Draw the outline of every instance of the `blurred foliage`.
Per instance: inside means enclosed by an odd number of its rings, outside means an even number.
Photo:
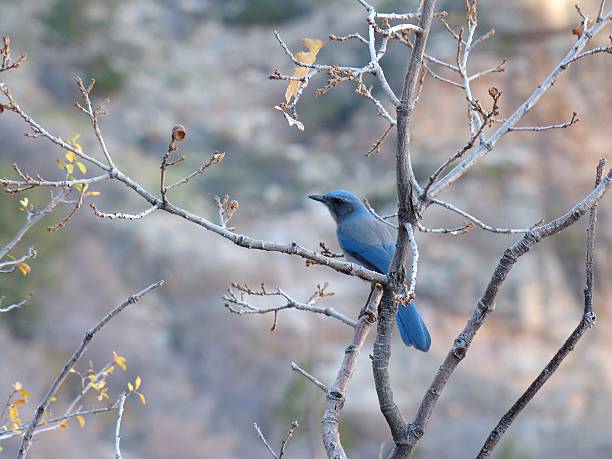
[[[99,54],[85,63],[85,70],[87,77],[85,80],[93,78],[96,82],[95,89],[97,95],[102,96],[110,95],[118,92],[122,90],[127,80],[127,73],[123,72],[114,58],[107,54]]]
[[[313,9],[313,2],[306,0],[231,0],[223,2],[222,18],[227,24],[242,25],[277,24],[309,14]]]
[[[531,455],[524,451],[522,451],[517,447],[515,445],[512,438],[507,438],[505,442],[500,447],[496,456],[496,459],[531,459]]]
[[[91,0],[57,0],[39,14],[38,18],[43,27],[44,37],[50,44],[73,48],[74,53],[67,54],[79,73],[83,72],[83,78],[94,78],[96,82],[96,93],[101,96],[108,96],[119,92],[124,86],[129,75],[122,70],[116,58],[107,51],[107,45],[100,49],[99,43],[108,44],[112,37],[112,27],[117,2],[113,0],[106,2],[95,2]],[[65,62],[58,62],[57,65],[63,66]],[[48,82],[47,86],[53,88],[53,84]]]
[[[304,377],[296,374],[289,381],[275,408],[274,413],[275,424],[286,426],[296,419],[300,423],[300,427],[295,433],[296,436],[311,434],[310,423],[303,421],[314,417],[319,419],[323,416],[324,402],[323,393]],[[310,371],[312,366],[300,361],[299,365],[307,371]]]
[[[352,121],[354,115],[360,108],[369,103],[366,98],[355,96],[355,85],[347,84],[336,86],[332,92],[313,98],[310,96],[301,100],[301,120],[309,130],[316,131],[332,131],[337,132],[339,129],[348,127]],[[313,88],[322,87],[325,83],[320,80],[312,83]]]
[[[34,294],[30,303],[25,307],[2,315],[1,323],[8,325],[16,337],[27,338],[32,335],[40,312],[39,294],[42,289],[58,281],[63,274],[53,269],[55,256],[67,247],[69,240],[66,230],[50,233],[47,228],[54,217],[58,219],[55,213],[63,211],[60,207],[57,212],[48,216],[32,227],[22,240],[9,254],[18,257],[26,253],[29,247],[34,246],[38,253],[37,259],[27,261],[32,269],[31,273],[25,276],[17,270],[11,273],[0,274],[0,297],[5,297],[2,305],[8,305],[26,298],[30,292]],[[18,196],[0,196],[0,244],[4,244],[11,240],[17,231],[25,223],[25,214],[19,210],[19,200],[26,194],[31,202],[40,207],[45,206],[49,199],[48,192],[41,190],[35,190]],[[8,170],[0,171],[0,175],[8,175]]]
[[[93,2],[89,0],[56,0],[44,11],[40,13],[38,17],[44,28],[45,36],[48,40],[63,43],[78,43],[87,38],[98,29],[108,27],[110,18],[107,14],[103,19],[94,19],[88,14],[88,10],[92,7]]]

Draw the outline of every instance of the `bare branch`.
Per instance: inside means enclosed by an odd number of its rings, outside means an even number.
[[[531,229],[517,242],[505,251],[496,268],[482,297],[479,301],[470,319],[455,340],[443,363],[436,374],[420,405],[416,418],[407,428],[403,440],[408,444],[407,449],[409,455],[425,431],[433,410],[452,373],[464,358],[476,334],[495,307],[495,300],[498,292],[508,274],[518,259],[544,238],[557,234],[577,221],[601,199],[612,183],[612,169],[610,169],[599,185],[586,197],[563,215],[548,223]]]
[[[0,307],[0,313],[6,313],[14,309],[19,309],[23,307],[28,304],[31,299],[31,295],[30,294],[27,298],[19,302],[15,303],[12,304],[5,307]],[[3,298],[0,298],[0,303],[1,305],[1,300],[5,297],[1,297]]]
[[[497,73],[504,72],[506,69],[505,65],[506,65],[507,60],[503,59],[496,67],[490,68],[476,73],[468,77],[468,81],[472,81],[492,73]]]
[[[590,27],[585,27],[584,32],[566,55],[545,79],[499,128],[483,141],[479,147],[472,152],[443,177],[431,190],[430,195],[434,197],[461,177],[483,157],[487,155],[504,135],[509,132],[510,128],[515,127],[522,117],[532,109],[543,95],[553,86],[558,78],[571,64],[593,37],[605,27],[612,19],[612,12],[609,13]]]
[[[296,363],[292,361],[291,366],[292,370],[296,371],[318,387],[319,388],[326,393],[327,393],[328,389],[326,385],[324,384],[311,374],[302,368]]]
[[[172,153],[176,152],[178,149],[178,143],[184,139],[186,135],[186,129],[181,125],[177,125],[172,128],[171,140],[167,150],[162,159],[160,181],[160,192],[162,200],[162,207],[164,207],[168,204],[167,195],[168,188],[166,186],[165,181],[167,168],[172,165],[169,160]]]
[[[291,424],[291,425],[287,433],[285,438],[281,444],[281,446],[279,454],[279,459],[281,459],[285,456],[287,446],[289,441],[292,437],[295,431],[299,425],[297,421],[295,419]]]
[[[509,128],[509,132],[516,131],[520,131],[539,132],[554,129],[561,129],[566,128],[573,125],[580,121],[576,112],[573,112],[571,120],[565,123],[551,125],[545,126],[521,127],[513,127]]]
[[[421,5],[421,16],[419,25],[424,31],[416,35],[404,81],[401,99],[397,107],[397,131],[396,172],[399,226],[395,252],[389,269],[388,282],[384,289],[378,313],[377,333],[374,345],[372,364],[379,405],[382,413],[390,429],[395,445],[391,459],[407,458],[404,445],[401,440],[406,423],[393,397],[388,368],[391,352],[391,335],[397,307],[393,300],[394,296],[404,291],[405,283],[404,267],[411,245],[409,231],[420,218],[418,199],[418,189],[412,168],[410,152],[410,129],[412,114],[420,94],[425,45],[427,41],[435,6],[435,0],[422,0]]]
[[[482,115],[483,119],[479,120],[478,129],[471,137],[465,145],[438,167],[438,168],[431,176],[420,197],[423,202],[427,203],[429,198],[428,196],[430,188],[446,168],[460,158],[473,147],[476,141],[482,133],[485,127],[489,126],[493,117],[499,114],[499,101],[502,93],[494,87],[490,87],[489,92],[493,100],[493,105],[490,111],[485,111],[477,101],[472,103],[474,110]]]
[[[157,205],[152,206],[143,211],[138,214],[131,214],[119,212],[111,213],[107,213],[99,211],[95,204],[90,203],[90,208],[94,211],[94,215],[98,218],[118,219],[125,220],[136,220],[141,219],[159,209]]]
[[[121,424],[123,416],[125,402],[127,397],[127,393],[123,392],[119,397],[118,406],[118,411],[116,423],[115,434],[115,459],[122,459],[122,455],[120,449],[120,442],[121,438],[120,434]]]
[[[267,441],[261,430],[257,424],[258,423],[254,423],[253,425],[257,433],[259,439],[263,442],[270,453],[271,453],[274,458],[278,459],[278,457],[274,450],[272,448]]]
[[[31,446],[33,434],[48,406],[50,401],[66,378],[70,371],[86,351],[86,347],[96,334],[113,318],[128,306],[137,302],[147,293],[159,287],[163,286],[164,280],[155,283],[134,295],[131,296],[112,310],[90,330],[86,332],[85,336],[80,345],[75,351],[65,365],[61,372],[53,382],[46,395],[37,407],[35,414],[24,434],[18,454],[18,459],[22,459],[26,457]]]
[[[601,0],[597,16],[596,21],[598,22],[602,20],[605,7],[606,0]]]
[[[464,225],[462,227],[454,228],[428,228],[424,226],[418,221],[417,226],[418,230],[425,233],[431,233],[448,234],[453,236],[466,234],[474,229],[474,224],[470,222],[464,222]]]
[[[296,309],[325,315],[336,319],[352,327],[356,326],[356,321],[350,318],[330,307],[319,306],[315,304],[319,299],[333,294],[326,291],[327,283],[322,286],[317,286],[317,290],[311,297],[307,303],[302,303],[295,300],[278,287],[270,291],[265,289],[263,285],[260,290],[254,290],[246,285],[242,285],[234,282],[231,287],[223,297],[226,307],[233,313],[240,315],[276,313],[285,309]],[[245,300],[245,296],[265,296],[280,297],[284,298],[285,303],[278,306],[274,306],[262,308],[254,306]]]
[[[368,40],[367,40],[358,33],[352,33],[345,36],[339,36],[332,34],[328,35],[328,40],[341,42],[345,41],[355,39],[366,45],[368,44]]]
[[[195,171],[190,174],[177,182],[166,187],[167,190],[170,190],[174,188],[189,182],[191,180],[197,176],[203,174],[209,167],[213,165],[220,164],[223,160],[225,156],[224,152],[215,151],[207,163],[206,163]]]
[[[65,227],[68,222],[74,217],[79,210],[81,208],[86,191],[86,187],[84,185],[80,191],[79,196],[74,208],[70,211],[68,215],[58,223],[56,225],[50,226],[47,229],[48,231],[53,232],[57,231]]]
[[[382,298],[382,287],[378,283],[373,288],[367,302],[360,313],[359,319],[356,325],[352,343],[346,348],[343,360],[333,384],[326,392],[326,399],[325,410],[322,421],[323,440],[329,458],[346,459],[346,454],[341,444],[339,432],[340,413],[344,405],[349,384],[356,369],[361,350],[370,331],[377,319],[377,308]]]
[[[463,84],[459,83],[456,82],[442,76],[434,72],[429,66],[425,65],[425,67],[427,71],[431,76],[440,81],[454,86],[459,88],[464,89],[464,88]]]
[[[19,68],[22,62],[26,60],[27,56],[24,52],[14,61],[12,60],[10,46],[10,39],[8,35],[3,35],[2,40],[2,45],[0,48],[0,56],[1,60],[0,65],[0,73],[13,69]]]
[[[488,437],[478,455],[476,459],[483,459],[490,456],[504,434],[521,412],[548,380],[557,370],[563,361],[575,347],[586,331],[594,325],[596,320],[596,315],[592,308],[593,302],[593,257],[595,230],[598,203],[596,201],[590,210],[590,216],[587,231],[586,272],[586,285],[584,291],[584,310],[579,324],[554,356],[518,400],[504,415]],[[597,168],[595,187],[599,185],[606,162],[602,159]]]
[[[104,102],[100,107],[93,108],[90,97],[90,94],[95,84],[95,80],[91,79],[87,87],[85,87],[81,77],[76,77],[75,81],[85,103],[85,107],[79,106],[80,109],[90,118],[94,132],[103,153],[111,169],[115,169],[115,166],[109,153],[99,127],[99,115],[104,114],[103,110],[103,106],[107,104],[108,100]]]
[[[17,232],[13,238],[5,245],[0,248],[0,261],[19,243],[27,232],[46,215],[52,212],[56,208],[58,204],[64,201],[70,190],[66,189],[54,196],[52,198],[48,205],[43,210],[37,210],[33,208],[29,208],[26,215],[26,221],[22,227]]]
[[[487,231],[500,234],[519,234],[526,233],[532,228],[499,228],[491,226],[483,222],[470,214],[455,206],[447,202],[436,199],[430,199],[431,203],[438,205],[459,214],[473,223],[477,226]]]

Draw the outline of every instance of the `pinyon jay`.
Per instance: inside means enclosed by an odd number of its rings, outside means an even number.
[[[336,232],[339,244],[348,260],[369,269],[383,274],[387,273],[395,251],[395,240],[385,224],[374,217],[361,200],[351,192],[343,190],[336,190],[323,195],[310,195],[309,198],[324,203],[337,223],[337,228]],[[405,306],[399,305],[396,317],[396,321],[403,342],[408,346],[413,346],[417,349],[426,352],[430,349],[431,340],[427,327],[420,316],[414,301]]]

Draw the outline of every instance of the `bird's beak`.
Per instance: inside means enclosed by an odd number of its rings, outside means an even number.
[[[327,203],[327,197],[324,195],[309,195],[308,197],[313,200],[318,201],[323,203]]]

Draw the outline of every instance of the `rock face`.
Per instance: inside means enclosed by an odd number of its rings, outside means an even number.
[[[385,127],[367,101],[354,95],[354,88],[345,84],[318,98],[313,91],[326,83],[321,76],[307,88],[299,110],[305,133],[292,129],[273,107],[283,99],[285,84],[266,80],[275,67],[289,73],[292,67],[271,33],[276,27],[293,50],[301,47],[300,39],[364,30],[363,13],[355,1],[292,2],[279,17],[272,2],[258,0],[258,16],[242,20],[249,2],[179,1],[87,2],[83,0],[0,2],[0,31],[11,34],[15,50],[29,52],[26,66],[6,78],[20,102],[52,129],[67,138],[80,132],[83,148],[93,152],[97,147],[86,123],[69,105],[77,96],[71,85],[74,74],[98,79],[102,97],[111,97],[110,113],[102,121],[106,139],[119,165],[152,189],[158,186],[159,163],[173,125],[182,122],[190,133],[181,147],[188,159],[175,171],[177,178],[200,166],[214,149],[227,152],[226,160],[172,198],[197,213],[215,216],[213,196],[228,193],[241,204],[233,223],[246,235],[316,247],[320,240],[335,248],[334,226],[327,213],[304,198],[310,192],[345,187],[371,199],[382,210],[394,210],[394,140],[389,138],[380,155],[367,159],[362,155]],[[255,420],[277,445],[290,421],[298,419],[301,427],[290,447],[295,457],[324,457],[319,437],[321,394],[290,371],[289,361],[302,362],[324,381],[332,379],[350,333],[325,318],[291,310],[280,313],[278,331],[269,333],[272,318],[230,316],[219,299],[232,281],[281,286],[297,298],[308,298],[317,284],[329,280],[336,295],[324,300],[335,308],[355,316],[368,292],[368,286],[316,266],[304,268],[303,261],[267,253],[251,253],[170,216],[155,215],[141,222],[96,221],[84,210],[70,229],[71,245],[48,266],[54,282],[37,284],[35,332],[27,342],[17,341],[8,327],[0,326],[0,390],[21,378],[38,394],[83,333],[113,302],[150,281],[165,278],[169,283],[155,302],[125,317],[97,339],[88,357],[102,365],[113,349],[128,357],[129,376],[142,375],[148,402],[144,408],[128,407],[123,437],[129,458],[205,457],[268,457],[251,428]],[[501,291],[495,312],[478,337],[440,404],[419,450],[421,458],[451,459],[474,456],[490,429],[546,363],[578,321],[581,314],[585,236],[581,225],[544,243],[518,263]],[[592,188],[595,160],[610,148],[612,93],[608,90],[609,56],[597,56],[571,68],[525,120],[528,125],[560,123],[579,111],[582,122],[569,129],[536,134],[510,133],[485,160],[443,196],[496,227],[525,227],[560,214]],[[608,419],[611,408],[612,368],[608,356],[612,262],[611,199],[601,205],[598,238],[596,300],[599,322],[508,435],[499,457],[609,458],[612,454]],[[417,294],[434,342],[428,355],[404,349],[398,339],[392,356],[392,376],[401,408],[410,418],[451,343],[473,310],[501,254],[516,238],[475,231],[462,237],[418,234],[421,256]],[[509,56],[509,70],[476,84],[475,97],[485,101],[491,84],[503,91],[501,117],[505,117],[537,86],[575,40],[570,31],[579,21],[569,2],[489,1],[481,4],[482,33],[494,26],[499,33],[472,56],[474,72]],[[464,97],[457,89],[427,78],[414,125],[414,167],[421,181],[467,140]],[[346,444],[351,458],[374,458],[389,435],[379,415],[369,365],[365,351],[343,416]],[[102,427],[41,436],[34,447],[39,457],[103,458],[112,448],[105,420],[89,422]],[[30,170],[50,171],[63,153],[22,138],[23,125],[0,115],[0,168],[16,159]],[[133,211],[143,205],[127,191],[113,185],[101,189],[104,209]],[[356,43],[328,44],[319,55],[320,61],[362,62],[365,53]],[[403,76],[407,50],[393,44],[385,63],[391,83],[397,88]],[[453,61],[455,49],[442,28],[435,26],[430,49],[438,57]],[[424,221],[429,227],[462,225],[456,216],[433,208]],[[452,21],[463,20],[456,2],[446,2]],[[64,7],[74,24],[56,19]],[[65,266],[88,267],[60,276]],[[593,1],[582,10],[597,11]],[[389,0],[389,10],[401,8]]]

